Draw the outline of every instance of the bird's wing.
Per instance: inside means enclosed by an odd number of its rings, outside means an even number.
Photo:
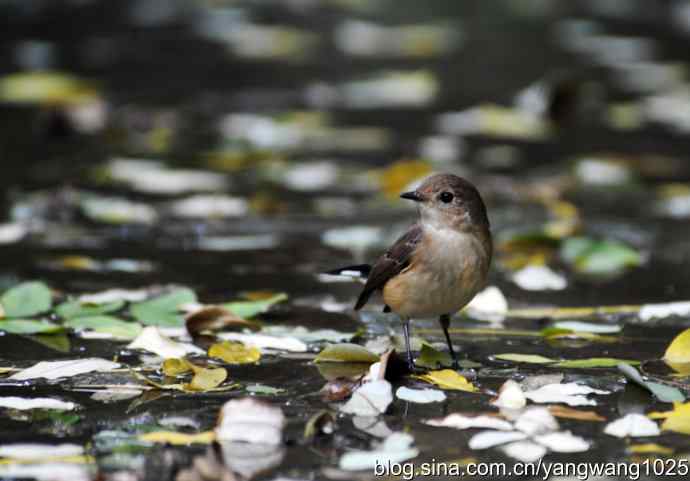
[[[414,224],[396,241],[392,247],[379,258],[373,266],[366,283],[356,303],[355,308],[357,310],[364,306],[373,292],[377,290],[382,289],[389,280],[397,275],[408,266],[415,250],[422,238],[423,232],[420,224]]]

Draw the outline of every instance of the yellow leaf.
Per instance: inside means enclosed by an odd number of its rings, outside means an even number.
[[[403,160],[394,163],[380,173],[380,181],[381,187],[385,195],[390,198],[397,198],[402,192],[406,188],[414,181],[422,178],[431,173],[431,166],[426,162],[411,160]]]
[[[190,372],[193,369],[190,363],[184,359],[178,358],[169,358],[164,361],[162,365],[162,370],[165,375],[173,377]]]
[[[202,444],[211,444],[215,439],[215,434],[213,431],[209,431],[192,434],[169,431],[156,431],[143,434],[139,436],[139,440],[154,443],[161,443],[177,445]]]
[[[673,411],[659,412],[653,412],[648,414],[649,419],[665,419],[660,428],[665,431],[672,431],[684,434],[690,434],[690,402],[683,403],[677,402],[673,402]]]
[[[0,304],[0,319],[3,319],[5,316],[5,314],[2,304]]]
[[[673,376],[682,376],[680,377],[690,376],[690,362],[679,363],[666,360],[665,363],[677,373]]]
[[[194,391],[207,391],[218,387],[227,377],[227,372],[225,368],[201,368],[195,367],[194,370],[195,374],[190,383],[184,385],[184,388]]]
[[[653,443],[649,443],[643,444],[630,445],[627,450],[632,453],[639,454],[643,454],[656,453],[669,455],[673,454],[674,450],[670,448],[657,444]]]
[[[242,364],[258,362],[261,356],[261,353],[257,347],[248,347],[239,342],[224,341],[224,342],[213,344],[209,349],[208,353],[209,357],[220,359],[230,364]]]
[[[676,336],[667,349],[664,356],[664,360],[674,363],[690,363],[690,328],[688,328],[677,336]]]
[[[423,375],[412,376],[418,379],[434,384],[443,389],[467,391],[468,392],[476,392],[477,388],[464,377],[451,369],[443,369],[445,370],[431,371]]]

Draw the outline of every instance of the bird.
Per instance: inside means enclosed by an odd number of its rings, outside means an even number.
[[[342,275],[355,272],[366,278],[366,282],[354,306],[355,311],[363,308],[375,292],[381,293],[385,304],[384,311],[396,313],[402,321],[408,366],[411,371],[416,370],[410,346],[410,321],[414,318],[438,317],[455,369],[459,369],[459,362],[448,332],[451,316],[470,302],[475,295],[485,287],[493,253],[492,237],[486,208],[478,190],[470,181],[450,173],[439,173],[428,177],[413,191],[401,193],[400,197],[414,202],[418,209],[419,217],[373,265],[366,264],[346,267],[329,272],[329,274]]]

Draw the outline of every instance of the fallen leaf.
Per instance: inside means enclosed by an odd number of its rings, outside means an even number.
[[[335,417],[329,410],[321,410],[309,418],[304,428],[303,438],[307,440],[313,439],[317,434],[332,434],[335,429]]]
[[[621,438],[628,437],[651,436],[656,436],[660,434],[660,430],[656,423],[652,421],[647,417],[641,414],[635,413],[630,413],[623,417],[609,423],[604,430],[606,434]]]
[[[64,331],[64,327],[45,320],[21,319],[5,319],[0,321],[0,330],[12,334],[51,334]]]
[[[85,358],[81,359],[49,362],[45,361],[40,362],[29,368],[20,371],[7,378],[14,380],[27,380],[39,378],[52,379],[57,379],[65,377],[70,377],[94,371],[103,372],[108,372],[120,367],[120,364],[103,359],[97,358]]]
[[[171,431],[153,431],[138,436],[138,439],[145,442],[156,443],[161,443],[175,445],[209,444],[215,441],[215,434],[213,431],[209,431],[191,434]]]
[[[359,363],[373,363],[378,361],[379,357],[369,351],[360,345],[347,343],[343,343],[341,344],[332,344],[323,349],[315,359],[314,362],[336,362]]]
[[[265,402],[248,397],[247,398],[235,399],[226,402],[221,409],[218,423],[215,429],[216,438],[219,442],[232,441],[277,445],[282,442],[282,432],[286,424],[286,420],[280,407],[273,406]]]
[[[674,338],[670,345],[668,347],[663,358],[666,361],[673,363],[690,363],[690,328],[685,330]]]
[[[336,402],[341,401],[351,396],[352,392],[361,384],[360,378],[363,376],[360,374],[355,380],[342,376],[331,379],[321,388],[320,392],[322,399],[326,402]],[[358,366],[362,366],[361,362]]]
[[[590,274],[609,274],[616,273],[628,267],[640,266],[643,259],[641,254],[632,248],[618,241],[612,240],[603,240],[599,241],[583,237],[572,237],[563,242],[560,252],[561,257],[565,262],[570,264],[579,272]]]
[[[661,426],[661,431],[672,431],[690,435],[690,403],[673,402],[673,411],[659,412],[653,412],[648,414],[649,419],[665,419]]]
[[[531,354],[504,353],[506,354],[500,354],[493,356],[495,359],[522,363],[526,363],[545,364],[557,362],[557,360],[546,357],[539,355]]]
[[[168,358],[170,359],[165,359],[161,367],[162,371],[166,376],[175,377],[179,375],[188,373],[192,371],[191,363],[182,358]]]
[[[422,422],[432,426],[453,428],[462,430],[472,428],[485,428],[503,431],[510,431],[514,429],[511,423],[496,416],[483,415],[467,416],[460,413],[453,413],[443,418],[437,419],[429,419]]]
[[[72,402],[68,402],[53,398],[33,398],[11,397],[0,397],[0,407],[11,409],[23,410],[40,409],[45,409],[65,411],[69,411],[74,410],[78,405]]]
[[[411,447],[415,439],[409,433],[396,432],[387,437],[378,447],[371,451],[351,451],[342,455],[339,461],[339,468],[348,471],[370,470],[379,464],[387,465],[390,463],[398,463],[415,457],[419,454],[419,450]]]
[[[526,397],[536,403],[563,403],[570,406],[593,405],[597,404],[595,400],[586,398],[586,394],[610,394],[610,391],[599,390],[575,383],[567,383],[563,384],[550,384],[542,386],[536,390],[525,392]]]
[[[411,160],[404,160],[393,163],[384,170],[380,172],[380,179],[381,189],[386,196],[391,199],[397,198],[403,190],[408,189],[414,181],[419,181],[431,173],[432,170],[430,164],[421,161]]]
[[[616,367],[625,375],[625,377],[640,386],[646,389],[656,396],[661,402],[681,402],[685,400],[685,395],[678,389],[674,387],[659,383],[645,380],[635,368],[626,364],[620,364]]]
[[[63,302],[55,308],[55,312],[64,319],[68,319],[87,316],[96,316],[113,312],[120,310],[125,304],[124,300],[119,299],[108,302],[100,303],[85,302],[78,300]]]
[[[592,411],[584,411],[570,408],[558,405],[550,405],[548,408],[552,415],[556,417],[586,421],[604,421],[607,419]]]
[[[257,315],[267,311],[276,304],[286,301],[288,298],[287,294],[283,293],[278,293],[266,298],[247,301],[237,301],[223,304],[222,307],[230,311],[241,318],[246,319],[251,319]]]
[[[446,395],[441,391],[433,389],[412,389],[402,386],[396,390],[396,397],[402,400],[417,403],[423,403],[421,404],[436,402],[441,402],[446,399]]]
[[[415,363],[417,366],[424,367],[431,369],[437,369],[445,367],[452,367],[452,359],[449,353],[439,351],[435,349],[427,343],[423,343],[422,346],[419,357],[415,358]]]
[[[640,361],[618,359],[614,358],[588,358],[590,359],[567,360],[561,361],[549,367],[572,368],[592,368],[611,367],[615,367],[621,364],[638,365]]]
[[[197,299],[196,295],[192,290],[185,288],[179,288],[158,296],[151,299],[131,304],[129,308],[130,314],[137,320],[145,325],[173,327],[184,326],[184,318],[178,312],[181,306],[185,304],[196,303]]]
[[[139,349],[151,352],[163,358],[181,358],[188,354],[204,354],[203,350],[191,344],[176,342],[163,335],[157,327],[150,326],[143,329],[136,339],[126,346],[130,349]]]
[[[186,390],[207,392],[214,389],[221,385],[227,378],[227,370],[224,368],[203,368],[192,365],[194,375],[190,383],[182,385]]]
[[[45,312],[51,309],[52,301],[52,295],[50,290],[43,282],[25,282],[9,289],[0,297],[0,302],[7,318],[17,318],[31,316]]]
[[[255,363],[259,361],[261,357],[261,352],[255,347],[248,347],[241,343],[225,341],[224,342],[213,344],[208,351],[208,356],[214,358],[220,359],[225,362],[231,364],[242,364]]]
[[[194,336],[199,334],[204,331],[210,331],[219,330],[229,326],[240,326],[252,328],[255,330],[259,328],[257,324],[246,320],[238,316],[232,312],[220,306],[203,306],[202,308],[192,311],[185,316],[185,326],[190,335]]]
[[[123,339],[128,340],[133,339],[141,334],[142,328],[139,323],[125,321],[111,316],[103,315],[88,316],[69,318],[63,323],[64,326],[71,328],[77,331],[82,331],[86,330],[102,334],[105,334],[117,339]]]
[[[455,371],[446,368],[445,370],[431,371],[423,375],[415,375],[413,377],[436,385],[443,389],[458,390],[469,392],[476,392],[477,388],[464,377]]]
[[[664,455],[670,455],[674,453],[674,449],[657,444],[653,443],[647,443],[643,444],[637,444],[628,446],[627,450],[631,453],[638,454],[649,454],[656,453]]]
[[[343,412],[363,416],[377,416],[385,412],[393,400],[393,396],[391,384],[387,381],[383,380],[375,380],[377,381],[368,382],[362,385],[353,392],[349,401],[339,409]]]

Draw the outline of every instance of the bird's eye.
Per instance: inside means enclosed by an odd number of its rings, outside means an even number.
[[[442,192],[439,197],[441,201],[445,203],[451,203],[454,197],[452,193],[448,192]]]

